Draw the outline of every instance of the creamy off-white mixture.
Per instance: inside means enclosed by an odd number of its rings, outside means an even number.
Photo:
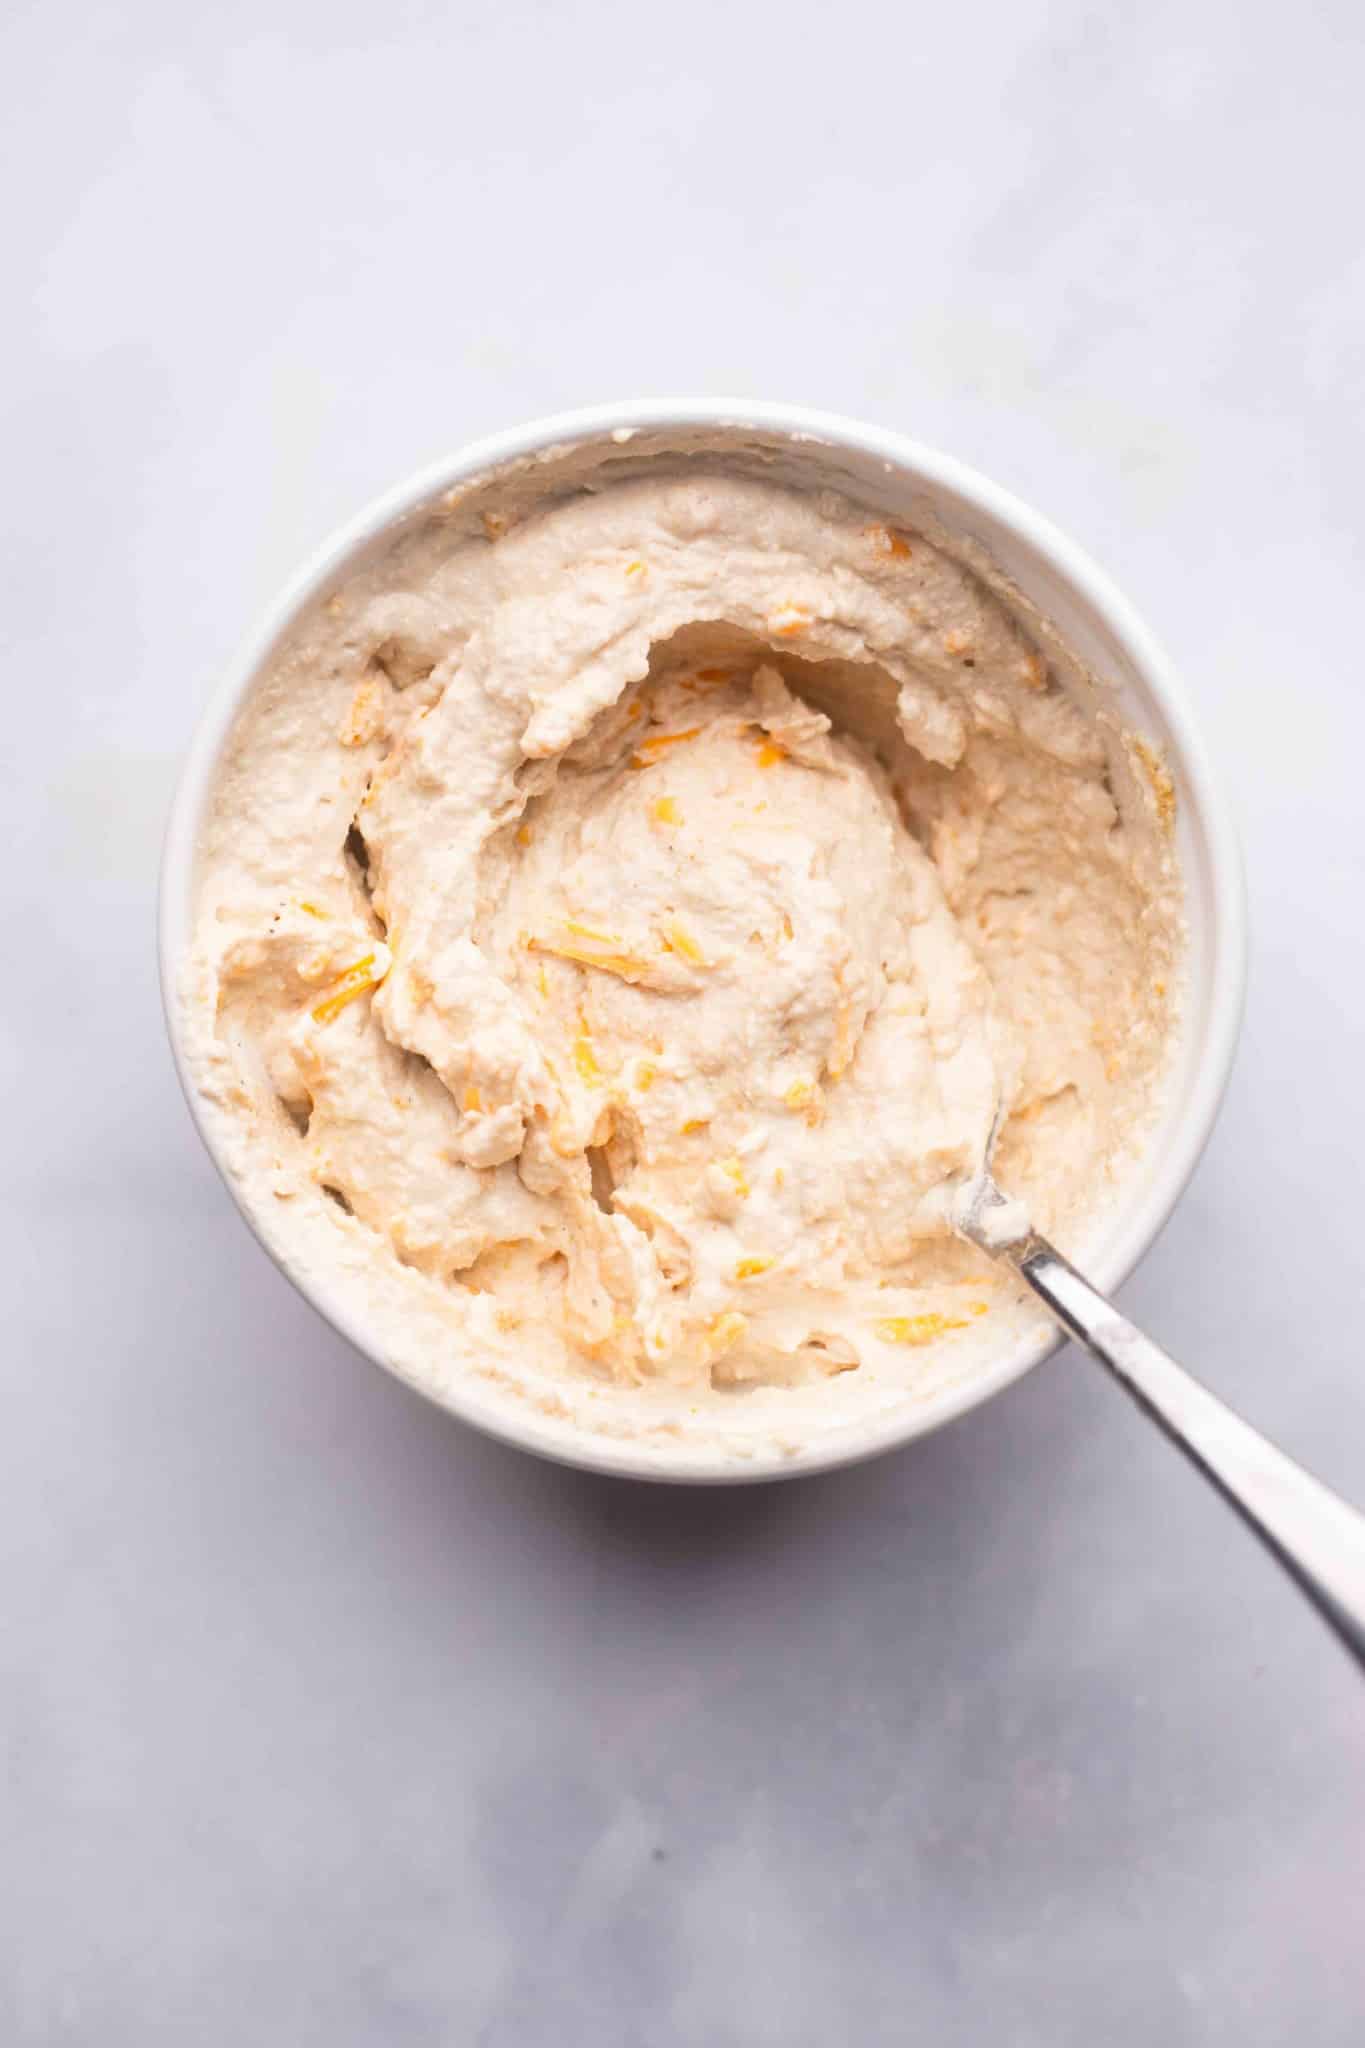
[[[951,1232],[947,1196],[977,1166],[998,1110],[997,1177],[1066,1243],[1078,1244],[1134,1156],[1160,1090],[1176,985],[1180,895],[1170,843],[1171,787],[1153,750],[1121,733],[1092,685],[1062,686],[1046,633],[940,547],[838,499],[692,462],[462,521],[434,514],[314,608],[261,678],[228,746],[202,846],[195,941],[182,992],[194,1080],[257,1225],[305,1273],[344,1292],[395,1365],[435,1387],[472,1377],[611,1428],[687,1430],[742,1392],[805,1412],[901,1394],[956,1345],[977,1348],[1012,1309],[1010,1284]]]

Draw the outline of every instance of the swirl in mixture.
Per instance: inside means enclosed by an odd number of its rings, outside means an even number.
[[[1066,694],[1003,604],[943,552],[842,505],[717,473],[632,482],[562,502],[490,537],[408,553],[400,586],[341,593],[261,685],[226,766],[204,864],[197,993],[211,1013],[203,1080],[267,1164],[274,1197],[307,1205],[346,1249],[483,1309],[486,1329],[549,1331],[579,1369],[621,1381],[665,1379],[701,1388],[846,1373],[894,1347],[945,1338],[990,1311],[993,1284],[945,1224],[943,1190],[977,1163],[998,1105],[1006,1112],[1001,1170],[1053,1225],[1093,1204],[1151,1104],[1165,1042],[1175,920],[1157,796],[1134,777],[1123,814],[1112,792],[1120,739]]]

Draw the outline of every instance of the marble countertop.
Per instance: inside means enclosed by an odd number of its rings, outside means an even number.
[[[1246,837],[1254,949],[1245,1041],[1224,1116],[1191,1190],[1125,1299],[1178,1354],[1326,1479],[1365,1499],[1359,1226],[1365,930],[1360,815],[1365,266],[1347,228],[1360,178],[1365,51],[1355,7],[1017,5],[643,8],[310,4],[197,11],[141,0],[119,10],[25,9],[8,24],[6,371],[7,790],[3,1390],[0,1442],[0,2038],[18,2048],[361,2048],[473,2042],[484,2048],[826,2048],[841,2041],[995,2048],[1355,2048],[1365,2025],[1365,1701],[1358,1672],[1225,1511],[1074,1351],[930,1442],[836,1477],[718,1496],[612,1483],[538,1464],[449,1424],[367,1367],[297,1299],[248,1239],[189,1127],[162,1039],[151,927],[158,838],[178,760],[212,679],[254,612],[330,527],[419,461],[496,426],[590,399],[675,390],[763,394],[864,414],[951,450],[1015,488],[1084,541],[1143,609],[1186,673]]]

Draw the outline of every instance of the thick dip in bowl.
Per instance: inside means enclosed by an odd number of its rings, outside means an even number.
[[[954,466],[847,424],[747,407],[656,407],[555,422],[446,466],[344,536],[268,624],[192,765],[170,837],[164,911],[168,1011],[187,1089],[207,1140],[254,1229],[313,1300],[374,1357],[453,1410],[534,1449],[668,1478],[750,1476],[827,1464],[918,1433],[1014,1376],[1053,1340],[1008,1277],[952,1235],[945,1200],[1002,1116],[996,1171],[1068,1250],[1111,1280],[1158,1224],[1194,1159],[1221,1089],[1235,1027],[1241,963],[1232,854],[1169,685],[1116,597],[1030,516]]]

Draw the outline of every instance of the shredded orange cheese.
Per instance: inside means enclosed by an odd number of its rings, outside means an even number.
[[[309,915],[317,919],[325,919],[326,913],[315,904],[310,901],[300,901],[300,909]],[[1159,993],[1165,991],[1158,989]]]
[[[792,603],[779,607],[767,617],[767,630],[773,637],[790,637],[805,631],[810,623],[810,616],[805,607]]]
[[[876,1334],[886,1342],[919,1347],[927,1345],[948,1332],[969,1327],[968,1319],[933,1313],[886,1318],[877,1322],[875,1326]],[[974,1308],[973,1313],[985,1313],[985,1304],[979,1310]]]
[[[674,920],[662,928],[663,941],[666,949],[679,955],[691,963],[700,966],[707,965],[706,957],[696,941],[683,925]]]
[[[597,951],[592,944],[576,942],[572,939],[554,940],[533,937],[529,942],[532,949],[546,952],[575,964],[611,974],[631,984],[645,978],[652,972],[650,963],[625,953]]]
[[[730,1349],[744,1337],[748,1327],[747,1317],[736,1311],[728,1311],[716,1317],[710,1326],[708,1333],[708,1345],[713,1354],[718,1354]]]
[[[371,972],[375,962],[375,954],[371,952],[346,970],[330,995],[311,1011],[313,1019],[320,1024],[330,1023],[347,1005],[376,986],[379,980]]]
[[[904,559],[911,556],[912,549],[907,539],[901,534],[883,525],[873,525],[864,529],[866,537],[872,542],[877,551],[896,559]]]
[[[461,1105],[464,1111],[468,1113],[477,1113],[481,1112],[483,1105],[480,1092],[475,1084],[467,1084],[462,1092]]]
[[[657,799],[652,803],[650,813],[652,821],[656,824],[678,826],[681,822],[681,816],[676,802],[672,797],[664,796]]]
[[[579,1030],[574,1042],[573,1055],[576,1068],[581,1078],[592,1086],[601,1080],[601,1070],[596,1059],[585,1020],[580,1017]]]
[[[758,746],[756,757],[758,766],[765,769],[787,758],[787,750],[772,738],[766,736]]]
[[[741,1281],[757,1276],[770,1269],[776,1262],[772,1256],[749,1256],[738,1261],[735,1268],[735,1280]]]
[[[637,1090],[645,1092],[652,1087],[658,1076],[658,1069],[652,1062],[642,1061],[637,1064],[635,1079]]]
[[[650,961],[623,951],[619,936],[568,918],[565,922],[565,936],[544,937],[536,934],[522,934],[522,942],[529,950],[544,952],[580,965],[611,974],[631,983],[646,979],[656,970]],[[546,994],[547,990],[542,984],[541,993]]]
[[[703,728],[698,726],[674,733],[657,735],[642,740],[632,758],[636,766],[649,765],[657,756],[670,747],[686,742],[698,736]]]
[[[750,1184],[747,1178],[742,1161],[735,1155],[717,1162],[719,1169],[731,1182],[740,1198],[747,1199],[751,1192]]]

